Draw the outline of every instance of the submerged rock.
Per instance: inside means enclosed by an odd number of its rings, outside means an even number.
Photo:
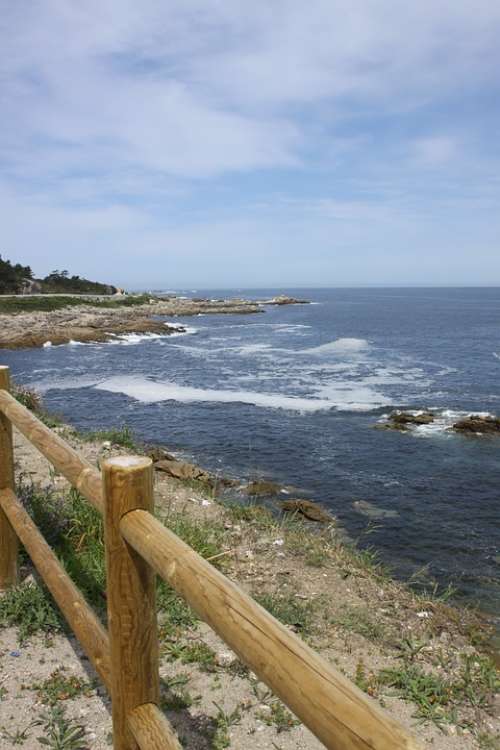
[[[298,513],[310,520],[325,523],[331,523],[335,521],[334,517],[313,501],[302,499],[292,499],[281,502],[281,507],[284,512]]]
[[[387,422],[376,425],[379,429],[392,429],[404,431],[408,429],[412,426],[418,426],[430,424],[435,421],[435,415],[429,412],[424,412],[424,411],[416,413],[396,411],[390,414]]]
[[[353,501],[353,506],[355,510],[362,514],[374,519],[391,518],[399,517],[399,513],[395,510],[381,508],[367,501],[361,500]]]
[[[271,481],[263,480],[257,480],[249,483],[244,489],[247,494],[255,496],[259,496],[274,495],[279,494],[283,488],[279,485]]]
[[[453,425],[453,429],[459,431],[469,434],[496,434],[500,435],[500,418],[489,416],[472,415],[464,419],[460,420]]]

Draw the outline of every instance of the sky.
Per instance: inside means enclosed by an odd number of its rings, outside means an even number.
[[[375,284],[500,285],[500,4],[494,0],[423,0],[413,3],[390,0],[145,0],[0,0],[0,252],[4,258],[31,265],[37,276],[58,269],[129,288],[350,286]]]

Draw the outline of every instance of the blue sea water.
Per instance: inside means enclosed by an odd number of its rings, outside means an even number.
[[[191,296],[265,298],[282,292],[309,299],[315,304],[266,308],[262,314],[206,316],[171,321],[189,326],[186,334],[167,337],[130,336],[112,344],[70,345],[33,350],[2,351],[1,362],[11,366],[15,379],[43,390],[46,406],[64,416],[79,428],[96,429],[127,424],[144,440],[165,445],[217,472],[247,478],[265,477],[296,487],[301,496],[317,499],[330,508],[350,537],[377,549],[381,557],[403,579],[414,577],[457,587],[457,597],[471,601],[498,617],[500,613],[500,439],[459,436],[448,429],[456,418],[473,412],[500,413],[500,288],[384,289],[290,289],[183,292]],[[437,422],[405,433],[373,429],[394,408],[435,410]],[[373,519],[374,510],[392,511]]]

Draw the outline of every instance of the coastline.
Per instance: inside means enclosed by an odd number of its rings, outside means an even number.
[[[166,523],[209,559],[308,642],[429,745],[437,749],[495,747],[483,743],[500,735],[500,722],[492,716],[499,699],[494,697],[492,669],[479,643],[487,635],[484,620],[472,611],[460,610],[436,598],[419,595],[388,576],[373,556],[345,543],[334,523],[313,526],[296,516],[278,519],[250,498],[248,504],[240,505],[225,501],[206,473],[177,479],[157,466],[155,477],[157,510]],[[207,628],[196,620],[172,625],[168,613],[162,612],[162,672],[171,683],[165,698],[167,715],[177,729],[197,747],[214,749],[220,715],[214,705],[223,706],[226,713],[238,712],[238,722],[225,729],[231,747],[244,749],[252,735],[252,746],[261,749],[275,743],[283,750],[313,750],[320,745],[273,697],[266,697],[235,657]],[[9,655],[17,648],[15,627],[0,629],[0,658],[6,669],[7,698],[0,703],[0,713],[13,714],[14,700],[19,714],[10,724],[16,725],[37,708],[37,694],[29,685],[41,683],[40,670],[49,681],[55,668],[65,671],[68,659],[83,679],[81,662],[68,652],[77,647],[62,633],[34,635],[20,649],[24,664],[18,675],[9,670]],[[63,478],[49,473],[49,465],[20,435],[16,434],[17,477],[24,487],[29,476],[27,494],[38,492],[48,506],[57,498],[57,508],[64,517],[69,487]],[[146,452],[162,463],[165,451],[135,445],[128,430],[82,436],[66,424],[55,428],[94,465],[111,455]],[[89,747],[102,749],[110,725],[105,700],[96,688],[71,700],[61,699],[76,721],[83,713],[92,729]],[[211,739],[197,731],[203,716],[215,729]],[[198,658],[183,658],[196,645]],[[422,692],[409,686],[411,680],[422,683]],[[171,686],[180,678],[183,690]],[[28,687],[15,697],[21,683]],[[30,566],[24,566],[24,575],[31,575]],[[47,637],[53,645],[47,653]],[[189,699],[200,692],[200,700]],[[45,654],[52,656],[45,665]]]
[[[265,300],[252,301],[244,299],[207,299],[170,296],[165,298],[152,295],[142,295],[104,298],[67,295],[37,295],[16,297],[19,309],[0,313],[0,348],[11,349],[40,347],[44,345],[60,345],[72,342],[85,343],[101,343],[111,341],[117,337],[130,334],[144,334],[167,335],[184,332],[186,328],[173,326],[160,321],[158,317],[187,317],[217,314],[253,314],[265,312],[264,307],[268,305],[310,304],[307,300],[299,300],[285,295]],[[36,309],[36,304],[48,307],[52,304],[56,309]],[[34,306],[33,311],[23,310],[23,302],[25,307]],[[0,300],[9,299],[8,295]]]
[[[0,348],[10,349],[40,347],[49,342],[55,345],[65,344],[71,341],[83,343],[97,343],[109,341],[118,336],[126,334],[141,334],[150,333],[167,335],[185,330],[181,327],[170,326],[158,320],[157,316],[194,316],[202,314],[247,314],[263,312],[259,306],[245,300],[192,300],[177,298],[162,299],[151,296],[145,303],[131,306],[120,306],[120,300],[110,300],[116,303],[114,310],[107,307],[102,308],[89,304],[64,307],[55,310],[11,313],[0,313]]]

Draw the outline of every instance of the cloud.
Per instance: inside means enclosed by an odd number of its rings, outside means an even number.
[[[458,155],[459,145],[455,139],[451,137],[441,136],[432,136],[430,137],[422,138],[415,141],[413,145],[414,151],[414,157],[418,164],[425,166],[438,166],[446,163]]]
[[[221,263],[238,255],[246,268],[262,247],[275,262],[311,236],[325,251],[318,274],[331,246],[362,252],[361,243],[369,241],[390,264],[396,245],[421,232],[411,228],[426,222],[425,243],[436,228],[436,206],[443,206],[451,228],[453,213],[473,205],[479,215],[498,198],[499,153],[494,153],[497,112],[494,94],[498,92],[500,6],[488,0],[408,3],[358,0],[260,0],[256,2],[208,0],[146,0],[139,4],[131,0],[31,0],[2,4],[0,62],[0,189],[6,213],[2,252],[26,255],[29,243],[43,243],[44,254],[62,256],[72,247],[81,271],[98,269],[104,247],[115,260],[123,252],[131,266],[142,251],[167,260],[176,245],[206,268],[209,240],[216,244]],[[479,242],[492,246],[488,232],[472,221]],[[299,281],[305,272],[291,257]],[[451,235],[446,237],[445,252],[453,253]]]

